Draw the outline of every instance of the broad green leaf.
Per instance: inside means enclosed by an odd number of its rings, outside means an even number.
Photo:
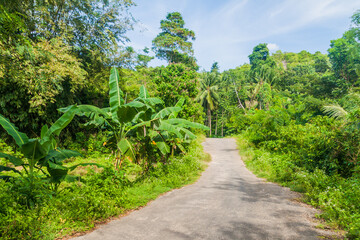
[[[137,124],[133,126],[128,129],[128,132],[139,127],[146,126],[150,126],[150,125],[152,121],[151,120],[149,121],[145,121]]]
[[[182,107],[185,101],[185,98],[183,97],[181,97],[176,104],[175,107]]]
[[[163,121],[172,124],[176,124],[183,127],[199,129],[205,130],[209,130],[210,129],[206,126],[202,124],[189,121],[184,119],[178,118],[174,118],[172,119],[168,119]]]
[[[122,97],[123,93],[120,88],[119,83],[119,74],[116,68],[114,66],[111,70],[109,81],[109,85],[110,89],[109,94],[109,104],[111,109],[112,119],[116,122],[118,121],[118,117],[117,115],[118,109],[122,104]]]
[[[135,159],[135,154],[133,149],[132,144],[128,139],[123,138],[123,140],[122,138],[118,144],[118,146],[123,155],[128,155],[133,159]]]
[[[55,163],[59,163],[64,160],[73,157],[83,156],[78,152],[70,150],[62,149],[60,149],[58,148],[58,149],[51,150],[45,158],[46,162],[48,160],[50,160]]]
[[[59,183],[66,177],[68,172],[68,168],[65,167],[51,162],[49,160],[48,164],[47,169],[51,177],[51,181]]]
[[[162,121],[160,124],[160,127],[159,125],[158,130],[161,130],[170,132],[174,134],[179,138],[183,138],[183,137],[178,128],[174,125]]]
[[[149,98],[149,94],[147,90],[143,84],[140,88],[140,92],[139,97],[144,99]]]
[[[80,116],[87,114],[94,113],[105,117],[109,117],[109,114],[110,108],[101,108],[91,105],[77,105],[75,110],[74,110],[76,115],[82,115]],[[62,108],[58,109],[59,111],[64,113],[65,112],[69,110],[71,106],[70,107]]]
[[[179,127],[179,131],[183,132],[191,139],[195,139],[196,137],[196,135],[189,130],[185,128]]]
[[[145,111],[141,111],[139,112],[134,116],[133,121],[134,123],[138,122],[145,119],[142,119],[143,115],[144,117]]]
[[[182,106],[183,106],[185,102],[185,98],[183,96],[182,99],[181,97],[177,103],[176,103],[175,107],[179,107],[182,108]],[[175,118],[177,117],[179,112],[174,112],[170,114],[169,117],[170,118]]]
[[[28,138],[26,134],[18,131],[14,124],[13,124],[6,118],[0,114],[0,124],[5,130],[9,135],[13,137],[17,145],[21,147],[24,144],[28,142]]]
[[[145,103],[151,106],[154,106],[158,104],[162,104],[164,102],[159,98],[145,98],[147,99],[142,99],[144,102]]]
[[[68,108],[68,109],[54,124],[50,127],[45,136],[45,138],[50,136],[51,135],[56,135],[58,136],[63,129],[71,122],[75,115],[77,108],[77,106],[72,106]]]
[[[159,113],[154,114],[153,118],[158,118],[162,119],[171,114],[174,113],[180,112],[183,109],[179,107],[167,107],[163,109],[158,112]]]
[[[176,145],[184,154],[186,152],[185,148],[181,145],[183,144],[177,143]]]
[[[53,162],[49,161],[48,164],[49,168],[56,170],[68,170],[68,168],[59,164],[57,164]]]
[[[10,155],[3,153],[0,152],[0,158],[4,158],[8,160],[13,164],[15,165],[13,166],[20,166],[24,164],[24,162],[20,159],[11,155]]]
[[[135,117],[138,113],[138,112],[135,107],[132,107],[128,105],[122,105],[122,106],[118,108],[117,117],[118,115],[118,121],[121,123],[128,123],[132,122]]]
[[[170,153],[170,147],[163,141],[159,141],[155,143],[157,144],[156,145],[159,150],[160,150],[163,155],[165,155],[169,153]]]
[[[40,135],[42,139],[45,138],[46,134],[48,131],[49,130],[47,125],[44,125],[41,129],[41,135]]]
[[[25,157],[29,159],[31,165],[33,165],[39,160],[47,155],[47,153],[46,149],[42,146],[41,145],[38,139],[30,139],[28,142],[23,145],[22,144],[21,150]]]
[[[137,101],[133,100],[135,101],[130,102],[124,105],[127,106],[128,106],[136,108],[140,108],[145,107],[145,104],[141,102]]]

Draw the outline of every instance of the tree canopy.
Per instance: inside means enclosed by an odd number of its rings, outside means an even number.
[[[185,22],[179,12],[172,12],[167,15],[165,20],[161,20],[160,25],[162,32],[158,34],[156,38],[153,41],[153,49],[159,59],[167,60],[170,63],[184,63],[189,66],[196,67],[196,60],[193,55],[194,51],[193,51],[191,39],[193,42],[195,39],[195,33],[191,30],[184,28]]]

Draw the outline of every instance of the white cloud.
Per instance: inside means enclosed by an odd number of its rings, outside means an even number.
[[[270,52],[274,52],[280,49],[278,45],[274,43],[268,43],[267,46]]]
[[[273,52],[281,47],[283,51],[297,51],[306,50],[311,51],[315,50],[326,51],[330,41],[339,37],[350,27],[350,17],[360,6],[360,1],[350,0],[280,0],[274,1],[258,0],[254,1],[244,0],[231,0],[217,1],[199,0],[195,1],[187,0],[170,1],[166,0],[137,0],[138,8],[133,13],[143,24],[139,23],[136,27],[137,33],[129,34],[133,45],[140,48],[141,45],[150,47],[152,41],[160,31],[160,20],[165,18],[167,13],[173,11],[180,11],[185,21],[185,26],[195,32],[196,38],[194,44],[195,56],[198,60],[199,65],[206,68],[211,66],[214,61],[218,61],[222,70],[235,67],[247,61],[253,47],[259,43],[268,43],[269,50]]]

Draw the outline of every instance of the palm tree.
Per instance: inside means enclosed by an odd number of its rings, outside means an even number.
[[[360,94],[358,93],[351,93],[343,97],[342,101],[344,106],[343,107],[337,104],[323,106],[322,111],[327,115],[333,118],[344,121],[354,120],[354,116],[356,118],[357,113],[360,109]]]
[[[218,91],[219,75],[218,73],[214,72],[210,73],[206,73],[205,72],[204,77],[200,82],[201,86],[200,92],[196,100],[207,110],[208,125],[210,129],[209,135],[211,135],[211,112],[216,109],[219,104],[220,100],[220,98],[217,91]]]

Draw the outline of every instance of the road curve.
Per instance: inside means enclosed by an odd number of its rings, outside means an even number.
[[[135,211],[119,220],[115,220],[86,235],[74,238],[80,240],[137,240],[152,239],[156,240],[191,239],[284,239],[316,239],[325,232],[314,228],[314,224],[310,220],[314,214],[315,210],[292,201],[297,196],[287,189],[260,179],[247,170],[238,153],[235,139],[207,139],[204,143],[204,150],[211,154],[212,160],[200,179],[195,184],[187,186],[181,189],[174,190],[160,197],[139,211]]]

